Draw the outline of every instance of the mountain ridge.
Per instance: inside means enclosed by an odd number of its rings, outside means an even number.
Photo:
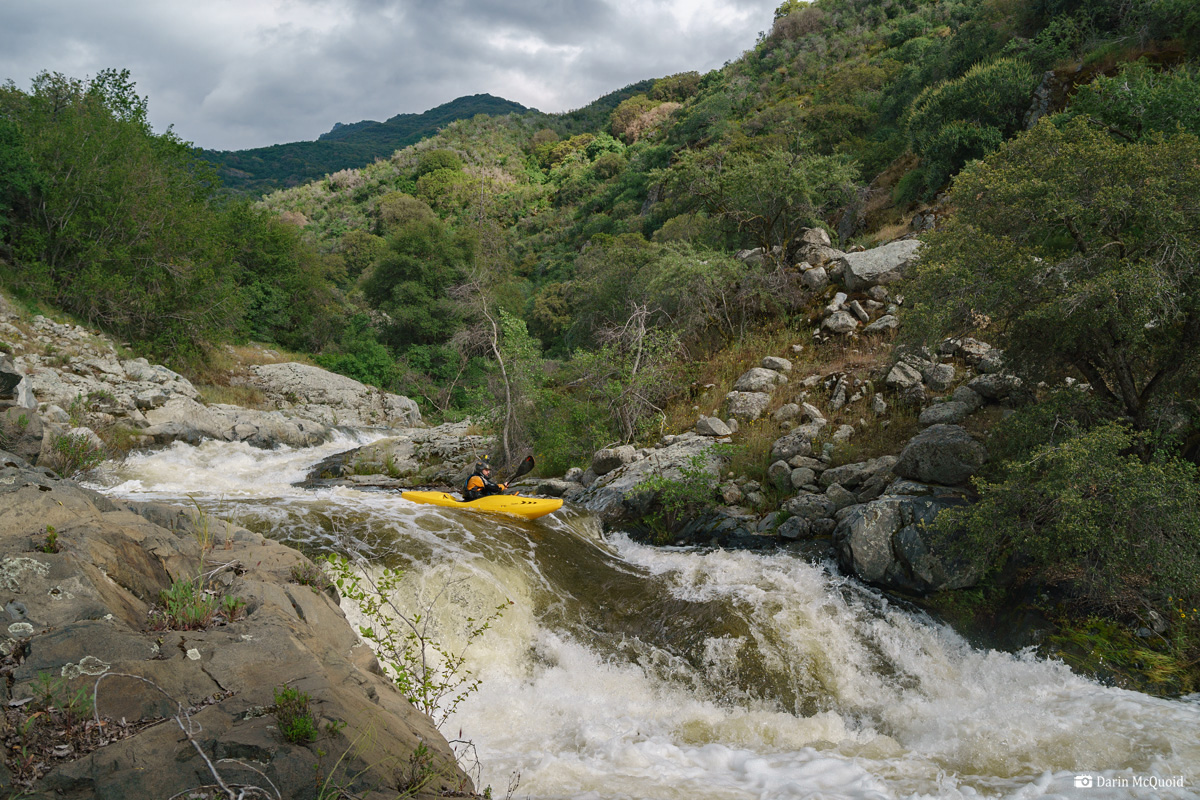
[[[500,115],[533,111],[521,104],[485,93],[462,96],[421,113],[399,113],[382,122],[367,120],[351,123],[338,123],[315,140],[307,140],[234,151],[201,150],[201,156],[215,167],[226,189],[233,194],[259,195],[276,189],[299,185],[337,171],[361,167],[434,134],[447,124],[479,114]]]

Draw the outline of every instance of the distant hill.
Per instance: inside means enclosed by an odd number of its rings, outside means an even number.
[[[498,116],[529,111],[520,104],[487,94],[478,94],[458,98],[420,114],[399,114],[383,122],[367,120],[349,124],[338,123],[315,141],[303,141],[238,151],[202,150],[202,157],[216,166],[226,189],[238,194],[261,195],[277,189],[295,186],[347,168],[359,168],[434,134],[450,122],[480,114]]]

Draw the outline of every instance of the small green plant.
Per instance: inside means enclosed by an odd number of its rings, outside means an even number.
[[[433,755],[424,742],[420,742],[411,754],[400,785],[401,797],[413,797],[436,779],[439,775],[439,770],[434,760]]]
[[[70,424],[74,427],[80,427],[84,425],[86,420],[86,409],[83,395],[80,392],[69,404],[66,409]]]
[[[243,598],[227,595],[221,598],[220,605],[220,613],[230,622],[235,621],[245,615],[246,602]]]
[[[336,553],[323,558],[342,597],[353,602],[370,624],[359,626],[359,633],[372,646],[390,678],[405,697],[439,728],[467,697],[478,689],[479,681],[465,665],[467,648],[501,616],[508,603],[499,606],[483,620],[466,618],[465,645],[455,653],[431,637],[433,611],[448,586],[427,603],[423,613],[409,615],[400,610],[395,601],[403,575],[402,571],[386,567],[376,578],[373,569],[364,562],[354,562]]]
[[[82,434],[69,433],[60,435],[53,440],[52,448],[59,467],[59,473],[69,477],[75,477],[92,469],[104,461],[106,457],[103,449],[94,444],[89,436]]]
[[[203,577],[199,575],[193,580],[180,579],[173,582],[170,588],[160,593],[160,606],[151,611],[151,627],[157,629],[184,630],[201,630],[210,625],[217,612],[221,600],[203,588]]]
[[[328,575],[322,570],[320,566],[311,562],[306,561],[294,565],[291,569],[290,580],[297,584],[310,586],[315,592],[325,592],[331,585]]]
[[[42,710],[55,708],[71,716],[76,720],[82,720],[93,713],[92,697],[86,686],[72,690],[65,678],[59,677],[47,672],[38,672],[30,687],[36,702]]]
[[[48,553],[58,553],[61,549],[56,529],[47,523],[45,538],[43,542],[38,548],[41,552]]]
[[[274,711],[279,727],[280,733],[286,741],[295,744],[305,744],[316,740],[318,733],[317,723],[310,709],[311,698],[309,694],[287,686],[282,686],[274,690]]]

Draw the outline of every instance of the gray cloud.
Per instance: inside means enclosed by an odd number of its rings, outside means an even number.
[[[324,0],[212,0],[194,4],[179,0],[130,0],[105,4],[84,0],[41,0],[35,3],[0,3],[0,79],[11,79],[22,89],[43,69],[83,78],[107,67],[128,68],[149,103],[152,122],[158,131],[172,124],[179,135],[205,148],[238,149],[314,138],[335,124],[420,112],[463,95],[486,92],[550,112],[570,110],[635,81],[686,70],[708,71],[753,45],[757,32],[769,27],[776,0]]]

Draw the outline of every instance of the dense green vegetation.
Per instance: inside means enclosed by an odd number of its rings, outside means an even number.
[[[179,364],[196,363],[214,342],[253,335],[305,349],[320,349],[329,323],[323,316],[330,293],[328,278],[335,265],[305,243],[300,231],[246,202],[216,202],[214,175],[174,133],[153,134],[146,119],[146,100],[136,94],[126,72],[105,70],[87,83],[47,72],[37,76],[28,94],[9,84],[0,89],[0,163],[4,170],[3,253],[11,262],[6,282],[21,295],[68,311],[131,342],[152,355]]]
[[[355,169],[432,135],[451,121],[470,118],[478,114],[500,115],[527,111],[523,105],[485,94],[456,99],[420,114],[398,114],[381,123],[369,120],[350,124],[338,124],[314,141],[295,142],[239,151],[203,150],[203,157],[213,165],[227,190],[249,196],[257,196],[276,189],[294,186],[346,169]]]
[[[427,139],[248,204],[223,200],[214,174],[184,143],[146,127],[144,106],[122,73],[105,73],[86,84],[55,75],[40,75],[28,94],[9,84],[0,95],[0,231],[14,289],[112,330],[160,358],[202,360],[208,344],[253,338],[305,351],[327,367],[417,399],[431,418],[471,417],[499,433],[504,458],[531,447],[549,472],[581,464],[601,445],[651,439],[699,401],[702,366],[750,336],[810,330],[807,303],[792,262],[801,228],[823,226],[841,247],[896,236],[917,209],[937,214],[904,324],[915,339],[967,333],[1000,346],[1035,398],[996,429],[977,504],[946,521],[987,575],[992,596],[1014,580],[1039,582],[1067,616],[1098,615],[1129,627],[1200,604],[1200,550],[1195,467],[1200,440],[1197,169],[1200,137],[1200,11],[1188,0],[820,0],[788,1],[754,47],[719,71],[683,73],[628,86],[568,115],[527,113],[457,119]],[[1192,618],[1166,646],[1177,663],[1196,662],[1199,638]],[[368,124],[332,131],[329,145],[383,133]],[[761,260],[735,257],[761,247]]]

